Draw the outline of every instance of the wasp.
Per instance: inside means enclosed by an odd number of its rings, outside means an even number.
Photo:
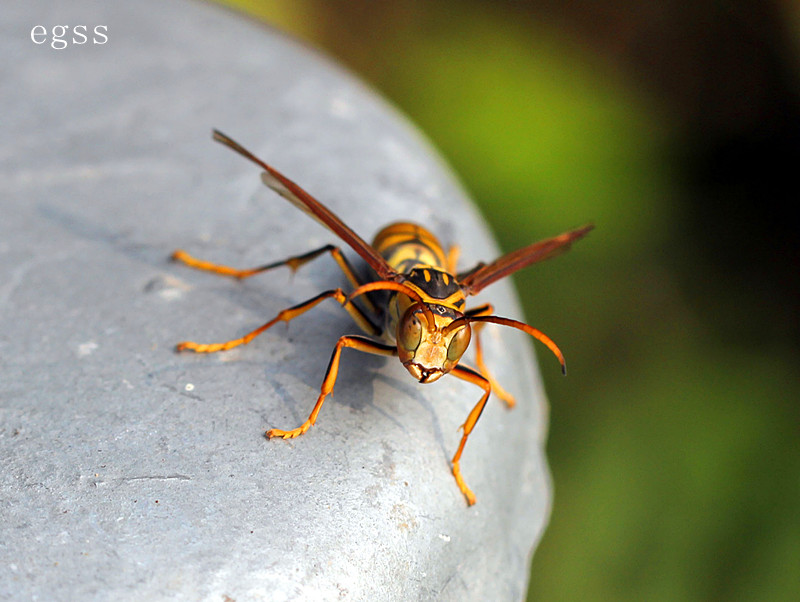
[[[348,348],[371,354],[397,357],[409,373],[421,383],[433,383],[447,373],[482,388],[482,395],[463,423],[461,440],[451,463],[456,483],[470,506],[477,500],[461,476],[460,461],[465,445],[493,391],[510,408],[515,405],[515,399],[498,384],[485,365],[478,334],[484,324],[493,323],[518,329],[540,341],[556,356],[566,374],[564,356],[556,344],[541,331],[525,323],[493,314],[493,306],[487,303],[467,310],[466,299],[493,283],[529,265],[559,255],[594,227],[590,224],[511,252],[490,263],[480,263],[465,272],[457,271],[458,246],[446,251],[434,235],[422,226],[407,222],[394,223],[380,230],[371,245],[367,243],[330,210],[295,183],[223,133],[214,129],[213,138],[259,166],[263,183],[329,229],[362,258],[373,272],[372,280],[363,281],[337,245],[329,244],[304,254],[249,269],[238,269],[197,259],[179,248],[171,257],[190,267],[242,280],[282,266],[295,270],[325,253],[332,257],[354,290],[348,294],[341,288],[326,291],[278,313],[274,318],[242,337],[221,343],[205,344],[187,341],[177,344],[177,350],[211,354],[246,344],[279,322],[288,323],[329,298],[338,302],[367,336],[345,334],[336,343],[323,379],[319,396],[307,420],[293,430],[269,429],[266,438],[295,438],[305,433],[316,421],[325,399],[332,393],[338,373],[342,349]],[[476,368],[462,364],[461,359],[474,336]]]

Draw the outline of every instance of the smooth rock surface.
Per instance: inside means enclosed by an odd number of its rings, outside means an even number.
[[[285,328],[279,326],[244,347],[217,355],[175,354],[173,345],[183,339],[213,342],[240,336],[285,308],[345,281],[329,257],[320,258],[292,277],[283,269],[242,283],[186,269],[167,260],[177,246],[206,259],[246,267],[310,250],[336,238],[261,184],[257,168],[209,138],[213,126],[233,136],[318,197],[367,239],[390,220],[411,219],[424,223],[447,243],[460,242],[464,267],[497,254],[486,228],[451,175],[415,130],[354,78],[313,51],[245,18],[200,2],[109,2],[40,0],[3,6],[0,93],[3,134],[0,164],[0,598],[14,600],[519,600],[525,595],[530,554],[545,525],[551,499],[543,450],[547,407],[527,337],[489,325],[484,334],[488,364],[520,403],[511,413],[493,398],[466,446],[461,468],[479,503],[469,509],[451,477],[449,461],[461,436],[457,430],[480,395],[479,389],[451,377],[419,386],[397,362],[345,350],[335,397],[325,403],[316,426],[295,441],[265,440],[265,428],[293,428],[307,418],[337,336],[358,330],[335,302],[323,304]],[[33,26],[87,25],[88,43],[59,50],[30,40]],[[492,301],[501,315],[521,317],[509,282],[500,282],[474,301]],[[92,27],[106,25],[107,44],[92,44]]]

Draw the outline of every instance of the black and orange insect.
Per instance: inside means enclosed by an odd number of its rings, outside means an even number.
[[[213,138],[263,168],[262,180],[269,187],[328,228],[357,253],[374,273],[374,279],[364,283],[338,247],[327,245],[307,253],[251,269],[237,269],[196,259],[182,250],[176,250],[171,257],[193,268],[242,279],[282,266],[295,270],[304,264],[326,253],[331,255],[355,290],[348,295],[340,288],[326,291],[281,312],[274,318],[242,337],[222,343],[202,344],[189,341],[179,343],[176,349],[207,353],[226,350],[248,343],[278,322],[289,322],[329,298],[335,298],[368,336],[343,335],[336,344],[321,386],[321,392],[307,420],[297,428],[290,430],[271,429],[266,432],[267,437],[295,438],[314,425],[326,397],[332,393],[337,376],[342,348],[350,348],[372,354],[398,357],[410,374],[421,383],[431,383],[448,373],[480,387],[484,392],[463,423],[461,441],[452,460],[452,471],[458,486],[471,506],[476,498],[461,476],[460,459],[466,442],[493,391],[511,408],[516,402],[491,376],[484,362],[478,335],[483,324],[493,323],[516,328],[538,339],[555,354],[566,374],[564,357],[554,342],[539,330],[519,321],[493,315],[493,307],[489,303],[467,310],[466,298],[524,267],[554,256],[568,249],[571,243],[587,234],[594,226],[588,225],[511,252],[488,264],[481,263],[462,273],[456,270],[458,250],[455,246],[446,253],[434,235],[422,226],[406,222],[389,225],[377,234],[372,245],[368,244],[327,208],[300,187],[221,132],[214,130]],[[475,333],[475,369],[459,363],[470,343],[473,329]]]

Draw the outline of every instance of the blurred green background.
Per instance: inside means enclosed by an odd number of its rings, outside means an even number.
[[[795,0],[698,0],[694,2],[453,0],[427,1],[225,0],[337,57],[407,113],[447,158],[478,203],[505,251],[593,220],[598,229],[566,255],[515,276],[528,319],[559,342],[569,360],[570,376],[563,380],[546,358],[543,373],[552,404],[548,452],[556,488],[552,520],[533,559],[529,600],[800,600],[800,258],[794,213],[800,153],[800,6]]]

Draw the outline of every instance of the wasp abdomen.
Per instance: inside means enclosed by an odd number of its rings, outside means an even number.
[[[427,266],[444,269],[447,264],[446,255],[439,240],[427,228],[408,222],[398,222],[390,225],[382,229],[376,236],[372,245],[379,254],[386,259],[387,263],[399,273],[408,273],[414,268],[420,266]]]

